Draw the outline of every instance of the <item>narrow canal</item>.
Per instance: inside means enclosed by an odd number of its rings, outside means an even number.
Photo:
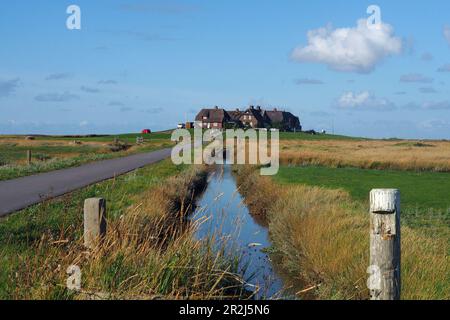
[[[230,252],[241,256],[239,269],[243,271],[244,277],[249,284],[246,289],[253,291],[257,299],[269,299],[286,298],[283,288],[283,281],[281,277],[276,271],[267,252],[271,245],[267,228],[255,220],[244,203],[243,198],[238,191],[230,166],[224,165],[216,168],[209,178],[209,184],[203,196],[199,199],[198,206],[191,220],[199,222],[196,231],[196,236],[200,239],[206,239],[214,236],[215,241],[218,246],[224,246]]]

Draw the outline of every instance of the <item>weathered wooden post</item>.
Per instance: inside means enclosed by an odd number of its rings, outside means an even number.
[[[91,198],[85,200],[84,207],[84,245],[88,248],[93,249],[96,245],[106,233],[106,200],[101,198]]]
[[[371,300],[399,300],[401,289],[401,272],[400,267],[401,245],[400,222],[400,192],[396,189],[375,189],[370,192],[370,265],[372,272],[369,288],[370,290]]]
[[[32,154],[31,150],[27,150],[27,161],[28,165],[31,165],[32,161]]]

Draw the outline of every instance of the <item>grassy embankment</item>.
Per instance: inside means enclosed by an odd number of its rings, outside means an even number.
[[[241,168],[238,177],[240,188],[252,213],[265,216],[268,221],[271,238],[277,255],[281,257],[281,264],[293,277],[310,284],[318,299],[368,299],[368,291],[366,285],[369,247],[369,223],[367,205],[353,199],[346,191],[329,189],[299,184],[282,185],[269,178],[260,177],[257,171]],[[448,299],[450,290],[450,274],[448,230],[432,235],[424,232],[420,226],[403,223],[402,228],[402,299]]]
[[[38,173],[61,169],[76,166],[93,161],[109,159],[133,154],[141,152],[147,152],[172,146],[170,139],[171,134],[168,132],[162,132],[149,135],[144,135],[145,140],[144,144],[136,145],[136,137],[143,136],[139,134],[128,134],[113,136],[75,137],[51,136],[38,136],[33,140],[26,140],[24,136],[0,136],[0,181]],[[26,151],[31,149],[32,155],[32,165],[26,164]]]
[[[281,156],[282,166],[278,175],[273,179],[260,177],[255,173],[241,168],[238,174],[241,189],[252,212],[267,217],[274,247],[281,257],[282,264],[294,277],[307,281],[314,287],[317,298],[328,299],[340,298],[349,299],[364,299],[368,297],[368,291],[365,283],[367,278],[369,229],[368,210],[368,194],[371,188],[400,188],[402,195],[403,236],[402,241],[402,299],[448,299],[450,290],[449,230],[450,184],[449,173],[429,171],[446,171],[450,168],[449,143],[437,141],[424,142],[414,141],[381,141],[357,139],[332,139],[326,136],[317,136],[311,140],[299,135],[297,140],[294,134],[290,134],[289,139],[281,138]],[[380,170],[394,168],[398,170]]]
[[[54,200],[34,206],[10,216],[0,221],[0,299],[75,299],[98,298],[144,299],[165,298],[213,298],[227,296],[242,297],[242,283],[236,272],[238,258],[226,256],[221,252],[213,251],[210,245],[194,239],[191,228],[184,218],[191,208],[194,200],[206,183],[206,172],[203,168],[176,167],[168,160],[92,186]],[[83,199],[91,197],[103,196],[107,201],[108,221],[108,232],[102,244],[92,251],[87,251],[82,245],[83,224],[82,219]],[[76,294],[66,289],[67,269],[71,265],[78,265],[82,272],[82,294]]]

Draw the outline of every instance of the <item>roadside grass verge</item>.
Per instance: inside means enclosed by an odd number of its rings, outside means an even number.
[[[233,297],[241,298],[246,293],[242,289],[242,282],[237,273],[238,257],[225,256],[221,251],[215,251],[208,245],[195,240],[185,215],[189,213],[196,199],[206,184],[206,169],[174,166],[170,161],[163,161],[122,176],[80,190],[63,197],[34,206],[1,220],[0,225],[0,299],[165,299]],[[87,251],[82,244],[83,223],[82,218],[83,202],[85,198],[101,196],[107,200],[108,230],[104,240],[95,250]],[[66,270],[71,265],[80,266],[82,273],[82,293],[76,293],[66,290],[67,277]]]
[[[319,187],[297,184],[280,184],[267,177],[260,177],[253,168],[239,167],[236,172],[240,189],[251,212],[264,216],[268,220],[271,239],[276,252],[281,258],[281,266],[295,279],[309,284],[315,288],[315,294],[318,299],[367,299],[368,295],[366,270],[369,265],[369,219],[367,204],[356,201],[344,190],[332,190]],[[450,299],[450,269],[448,236],[444,233],[431,235],[423,232],[421,228],[412,228],[403,223],[402,228],[402,299]]]
[[[104,146],[98,147],[87,145],[74,147],[70,146],[38,146],[34,147],[20,146],[10,146],[0,145],[0,181],[17,178],[39,173],[79,166],[90,162],[111,159],[139,153],[148,152],[170,147],[173,145],[169,140],[155,140],[139,146],[133,146],[127,150],[117,152],[113,152]],[[28,149],[32,150],[33,157],[33,161],[31,165],[24,163],[25,154]]]
[[[169,131],[155,132],[150,134],[132,133],[121,134],[113,135],[102,135],[80,136],[36,136],[36,140],[44,140],[51,139],[57,141],[69,141],[78,140],[82,142],[112,142],[116,138],[122,141],[130,143],[135,143],[137,137],[144,137],[145,140],[161,140],[170,141],[171,135],[172,134],[171,130],[167,130]]]

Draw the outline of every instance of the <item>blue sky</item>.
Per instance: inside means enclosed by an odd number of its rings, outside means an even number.
[[[51,0],[30,1],[0,2],[0,134],[21,133],[114,133],[136,131],[146,127],[156,130],[172,128],[187,118],[192,119],[200,108],[217,105],[232,109],[252,104],[286,109],[298,115],[305,129],[327,130],[342,134],[373,137],[429,138],[450,139],[450,2],[446,1],[260,1],[197,1]],[[382,28],[373,34],[359,19],[368,19],[367,6],[377,4],[381,10]],[[81,8],[81,30],[66,29],[67,7],[73,3]]]

